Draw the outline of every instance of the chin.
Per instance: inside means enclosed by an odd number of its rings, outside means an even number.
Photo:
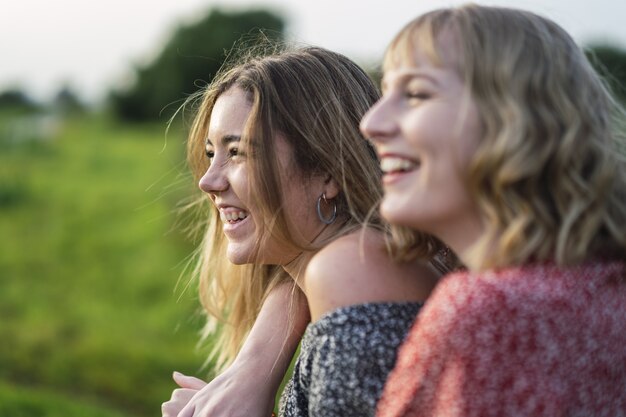
[[[398,226],[406,227],[411,229],[425,231],[428,227],[428,223],[415,216],[416,212],[415,210],[399,210],[398,206],[394,206],[390,204],[387,206],[381,205],[380,213],[382,218],[390,224]]]
[[[246,262],[242,260],[235,257],[228,257],[229,262],[235,265],[243,265],[248,264],[251,262]]]
[[[395,225],[406,226],[404,221],[406,216],[404,214],[402,210],[398,210],[398,205],[388,200],[384,200],[380,207],[380,213],[383,219],[384,219],[391,224]]]
[[[247,250],[238,250],[238,248],[230,248],[230,246],[227,250],[227,259],[233,264],[238,265],[242,265],[254,263],[251,258],[252,256],[251,252]]]

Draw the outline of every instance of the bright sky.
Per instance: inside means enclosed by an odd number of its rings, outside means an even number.
[[[179,23],[191,21],[196,17],[201,17],[211,7],[228,5],[227,8],[266,7],[282,15],[288,23],[288,34],[292,39],[309,44],[321,46],[341,52],[358,61],[374,61],[381,57],[386,45],[400,28],[415,16],[430,9],[467,2],[462,1],[408,0],[136,0],[4,0],[0,20],[0,91],[15,85],[23,87],[37,98],[44,99],[53,95],[63,83],[69,84],[83,97],[92,101],[100,99],[112,85],[126,79],[134,63],[141,63],[153,56]],[[525,8],[549,17],[561,24],[581,44],[599,41],[608,41],[626,49],[626,0],[502,0],[486,1],[474,0],[475,3]]]

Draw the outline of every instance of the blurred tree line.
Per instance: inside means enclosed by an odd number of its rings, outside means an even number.
[[[196,91],[202,83],[209,83],[222,64],[228,51],[240,37],[259,29],[266,30],[268,34],[277,39],[282,39],[284,24],[281,18],[266,11],[250,11],[235,13],[225,13],[219,10],[213,10],[207,17],[193,25],[180,28],[174,35],[154,62],[136,70],[136,82],[129,88],[123,91],[116,91],[111,94],[111,101],[116,114],[122,119],[128,121],[139,121],[155,119],[165,111],[165,117],[171,115],[188,95]],[[615,46],[598,44],[585,48],[586,54],[594,67],[608,83],[618,99],[626,105],[626,51]],[[371,74],[375,80],[379,81],[380,74]]]
[[[596,70],[607,82],[615,95],[620,101],[626,105],[626,51],[615,46],[598,44],[585,49],[588,58]]]
[[[215,9],[197,23],[179,28],[154,61],[148,65],[136,69],[135,83],[125,90],[113,91],[110,96],[112,106],[116,114],[122,119],[128,121],[144,121],[173,114],[187,96],[197,91],[200,86],[210,82],[223,63],[227,52],[242,36],[261,31],[269,38],[282,39],[284,26],[282,18],[267,11],[257,10],[229,13]]]
[[[168,118],[180,105],[187,96],[197,91],[200,86],[211,81],[223,62],[229,49],[244,35],[260,29],[275,38],[282,39],[284,23],[280,17],[266,11],[247,11],[235,13],[226,13],[219,10],[213,10],[205,18],[194,24],[180,28],[169,41],[155,60],[148,65],[136,69],[136,82],[125,90],[118,90],[111,93],[111,104],[116,114],[125,121],[142,121],[155,119],[159,117]],[[594,45],[586,48],[587,56],[598,71],[607,81],[619,99],[626,104],[626,51],[610,45]],[[371,76],[378,82],[381,75],[374,72]]]
[[[5,109],[9,109],[24,113],[32,113],[45,112],[47,106],[32,99],[24,89],[17,87],[12,87],[0,93],[0,110]],[[50,108],[63,113],[78,113],[86,111],[86,107],[79,97],[75,90],[68,85],[63,85],[57,92],[48,104]]]
[[[16,87],[3,91],[5,92],[0,93],[0,108],[22,108],[28,110],[35,110],[38,106],[28,95],[28,94],[21,89]]]
[[[203,18],[195,23],[179,27],[154,60],[150,63],[135,68],[134,82],[125,88],[113,89],[109,96],[109,102],[114,113],[123,121],[146,121],[169,118],[188,96],[210,81],[221,66],[231,48],[243,36],[254,34],[262,31],[270,38],[283,39],[284,21],[280,16],[264,10],[252,10],[230,13],[214,8]],[[607,82],[619,100],[626,105],[626,50],[607,44],[594,44],[584,49],[593,66]],[[0,108],[40,109],[40,104],[35,102],[22,89],[14,88],[0,94]],[[50,106],[71,111],[84,107],[77,94],[70,88],[66,86],[60,89]],[[379,81],[380,74],[372,73],[373,80]]]

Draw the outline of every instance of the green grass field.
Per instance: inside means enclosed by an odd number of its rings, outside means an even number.
[[[160,415],[160,403],[168,399],[174,385],[170,377],[173,370],[199,374],[204,354],[196,349],[197,333],[202,324],[194,286],[184,292],[187,275],[176,285],[194,245],[176,227],[176,204],[189,195],[194,186],[184,164],[183,134],[174,130],[165,138],[165,124],[137,127],[120,126],[102,117],[85,116],[63,120],[54,136],[45,140],[30,138],[14,140],[0,130],[0,417],[61,417],[86,416],[119,417]],[[0,115],[0,126],[9,124],[17,115]]]

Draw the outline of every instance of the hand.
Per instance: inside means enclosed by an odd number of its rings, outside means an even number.
[[[173,377],[174,381],[182,388],[175,389],[170,400],[162,404],[162,417],[175,417],[179,416],[184,407],[188,405],[194,395],[201,389],[208,384],[204,381],[194,377],[184,375],[178,372],[174,372]]]
[[[244,344],[231,365],[221,374],[208,384],[199,379],[176,373],[174,378],[181,388],[174,391],[171,399],[162,405],[163,417],[271,417],[274,406],[275,396],[293,355],[310,319],[308,306],[304,295],[298,290],[294,293],[293,283],[284,283],[275,287],[267,297],[255,322]],[[293,310],[294,317],[291,321],[284,312]]]
[[[226,371],[207,384],[200,379],[176,373],[174,379],[181,388],[175,390],[170,401],[162,405],[163,417],[271,417],[273,409],[276,390],[268,386],[267,382],[260,378],[266,378],[249,367],[242,368],[232,365]]]

